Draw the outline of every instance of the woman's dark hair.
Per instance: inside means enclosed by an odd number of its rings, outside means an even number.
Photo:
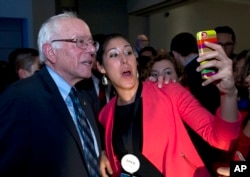
[[[156,56],[157,55],[157,51],[151,46],[147,46],[143,48],[139,51],[138,55],[139,57],[143,55],[141,54],[146,51],[147,51],[151,52],[153,56]]]
[[[103,55],[110,40],[116,38],[122,38],[128,42],[130,43],[128,39],[123,35],[119,33],[113,33],[105,36],[107,37],[104,40],[102,45],[100,45],[99,50],[98,50],[96,55],[96,59],[101,65],[103,61]]]
[[[150,73],[150,66],[152,62],[152,58],[147,56],[139,56],[137,59],[137,68],[139,75],[139,79],[140,81],[144,81],[149,77]]]

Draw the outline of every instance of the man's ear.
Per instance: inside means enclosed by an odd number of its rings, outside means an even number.
[[[172,53],[174,57],[174,58],[178,58],[179,54],[179,53],[173,50]]]
[[[29,74],[27,70],[20,68],[20,70],[19,68],[17,72],[19,79],[23,79],[29,76]]]
[[[105,74],[106,74],[106,70],[104,69],[103,65],[101,65],[97,60],[96,66],[97,64],[97,69],[98,69],[100,73]]]
[[[48,60],[52,63],[55,63],[56,61],[55,52],[52,46],[50,45],[52,44],[47,43],[43,45],[42,48],[43,52],[45,55],[47,59]]]

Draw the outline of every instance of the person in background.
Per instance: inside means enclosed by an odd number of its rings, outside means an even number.
[[[214,84],[210,84],[204,87],[200,84],[204,81],[202,78],[200,73],[196,72],[196,68],[201,64],[196,60],[198,57],[198,48],[197,44],[196,39],[191,33],[185,32],[181,32],[174,36],[171,41],[170,46],[170,52],[174,58],[175,59],[180,63],[181,63],[184,68],[184,70],[187,80],[187,85],[190,91],[200,102],[200,103],[212,113],[214,114],[220,104],[220,94],[218,89]]]
[[[157,79],[160,78],[163,80],[165,80],[165,78],[169,78],[173,81],[177,82],[181,82],[184,72],[183,67],[179,64],[174,59],[167,55],[160,55],[156,57],[155,57],[154,61],[153,59],[149,66],[150,70],[150,72],[148,76],[150,80],[155,81],[155,82],[159,80]]]
[[[151,60],[152,62],[152,58],[151,58],[147,56],[139,56],[141,57],[137,57],[137,63],[138,77],[140,81],[144,81],[148,78],[148,74],[150,69],[150,65],[149,67]]]
[[[139,77],[141,81],[142,81],[146,80],[148,76],[147,75],[149,69],[149,65],[150,63],[154,58],[157,54],[156,50],[152,47],[151,46],[147,46],[143,48],[139,51],[139,54],[137,58],[138,68]]]
[[[71,12],[66,12],[51,17],[43,23],[39,31],[38,38],[39,58],[44,67],[31,76],[14,83],[0,95],[0,177],[7,177],[19,176],[32,177],[100,177],[99,173],[98,158],[101,151],[100,138],[94,114],[87,100],[75,89],[74,85],[82,79],[86,79],[91,77],[91,72],[96,52],[99,46],[97,42],[93,41],[89,27],[84,21]]]
[[[106,170],[115,177],[128,174],[127,167],[121,164],[121,160],[128,154],[133,154],[140,162],[140,168],[132,175],[147,177],[158,176],[199,177],[201,176],[206,177],[210,176],[205,166],[191,141],[183,123],[184,122],[190,126],[202,137],[214,146],[224,149],[230,148],[232,141],[238,136],[240,128],[241,120],[240,115],[237,110],[237,93],[232,72],[232,62],[225,54],[221,46],[210,43],[205,44],[214,50],[196,59],[200,62],[207,59],[216,58],[217,62],[210,61],[203,65],[197,68],[198,73],[205,68],[212,66],[218,68],[218,73],[202,83],[204,86],[217,80],[217,86],[221,93],[221,104],[215,115],[215,116],[208,111],[194,98],[190,92],[179,84],[169,81],[169,84],[163,86],[159,89],[158,84],[148,81],[141,83],[137,77],[137,62],[131,45],[126,38],[118,34],[114,34],[107,37],[103,44],[97,52],[97,64],[99,71],[109,78],[117,92],[117,96],[112,99],[102,110],[99,116],[99,120],[105,129],[105,147],[107,158],[103,152],[100,167],[101,173],[103,177],[107,177]]]
[[[141,34],[137,35],[134,48],[134,52],[137,58],[139,55],[139,53],[141,49],[147,46],[149,46],[149,38],[144,34]]]
[[[34,74],[34,72],[40,69],[41,65],[39,59],[39,51],[33,48],[16,48],[9,54],[8,59],[9,64],[12,71],[12,82],[14,82],[20,79],[22,79],[30,76]]]
[[[233,61],[233,71],[236,83],[236,85],[238,92],[238,109],[240,110],[244,117],[247,115],[249,106],[249,96],[248,89],[245,84],[245,79],[247,76],[248,63],[250,59],[250,50],[244,50],[237,54],[234,60]]]
[[[139,51],[138,57],[142,56],[146,56],[152,59],[156,56],[157,56],[157,51],[151,46],[147,46],[143,48]]]
[[[174,36],[171,41],[170,46],[170,51],[174,58],[181,63],[184,68],[184,73],[186,84],[186,86],[189,90],[195,97],[207,110],[213,114],[215,114],[220,104],[220,92],[218,88],[217,88],[215,84],[210,84],[205,86],[201,86],[204,81],[201,76],[202,73],[196,72],[196,68],[200,66],[200,62],[197,61],[198,56],[198,48],[196,39],[192,33],[186,32],[181,32]],[[194,131],[189,126],[189,134],[196,148],[205,164],[212,176],[216,175],[213,168],[213,164],[217,161],[218,156],[221,154],[221,150],[211,146],[210,144],[205,141]]]
[[[35,49],[30,49],[25,49],[27,53],[23,52],[24,53],[19,53],[16,57],[15,62],[15,69],[19,79],[23,79],[29,77],[33,75],[35,71],[39,70],[41,66],[39,58],[39,55],[38,50],[36,54]],[[32,52],[31,52],[32,50],[34,51]],[[21,48],[20,51],[21,52]],[[30,50],[30,53],[29,51]]]
[[[157,53],[158,57],[160,55],[166,56],[164,55],[168,55],[170,54],[166,51],[167,50],[163,48],[159,48],[158,50],[157,48]]]
[[[238,145],[237,143],[236,151],[237,151],[241,152],[242,156],[248,161],[250,162],[250,107],[248,103],[248,114],[243,122],[243,131],[242,131],[238,140]],[[244,77],[245,82],[245,86],[248,90],[248,97],[250,101],[250,55],[248,55],[247,58],[248,58],[247,63],[247,67],[245,68]],[[237,159],[238,161],[239,159],[239,158]],[[237,158],[233,158],[235,159]]]
[[[248,102],[247,106],[247,115],[243,117],[244,119],[242,126],[242,131],[238,139],[236,148],[234,149],[235,151],[233,158],[235,160],[241,160],[237,155],[237,151],[241,153],[244,159],[245,159],[248,161],[250,161],[250,106]],[[243,73],[244,83],[245,88],[248,90],[248,101],[250,100],[250,55],[249,51],[250,51],[249,49],[248,52],[246,56],[246,61]]]
[[[233,73],[235,78],[236,84],[239,87],[243,87],[244,85],[244,75],[245,67],[247,67],[247,60],[248,50],[243,50],[238,54],[236,55],[234,60],[233,63]]]
[[[248,103],[246,113],[242,114],[244,120],[241,126],[242,130],[235,144],[234,148],[230,149],[230,151],[224,153],[220,158],[217,163],[214,164],[214,167],[219,175],[228,176],[230,176],[230,170],[229,165],[230,167],[230,161],[234,160],[235,161],[245,161],[250,162],[250,107]],[[250,57],[249,53],[245,56],[244,54],[244,66],[241,70],[241,78],[244,82],[244,86],[248,91],[248,101],[249,103],[250,97]],[[236,59],[237,59],[242,57],[236,57]],[[241,55],[241,52],[240,54],[237,55]]]
[[[250,100],[250,50],[248,50],[248,52],[246,66],[244,69],[245,69],[244,74],[244,85],[248,90],[248,97]]]
[[[234,50],[236,43],[236,37],[235,33],[231,27],[227,26],[218,26],[213,29],[215,30],[217,34],[217,38],[218,44],[220,44],[223,48],[228,57],[232,59],[233,60],[236,55],[234,52]]]

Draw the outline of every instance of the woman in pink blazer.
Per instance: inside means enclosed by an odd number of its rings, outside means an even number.
[[[204,86],[212,82],[216,81],[217,86],[221,93],[221,105],[215,116],[211,114],[204,108],[199,103],[188,90],[182,87],[179,83],[169,82],[158,89],[158,84],[148,81],[140,83],[137,77],[137,62],[131,45],[126,38],[119,34],[112,34],[107,37],[97,54],[98,67],[99,71],[109,78],[117,92],[117,96],[112,99],[100,112],[99,119],[105,130],[105,146],[106,154],[104,151],[100,167],[102,176],[107,177],[109,172],[113,177],[133,175],[139,177],[155,176],[174,177],[209,177],[210,175],[204,165],[189,137],[183,122],[187,124],[212,145],[225,150],[229,149],[234,139],[236,139],[239,133],[241,121],[240,116],[237,110],[237,94],[232,73],[232,61],[226,55],[221,47],[216,44],[207,43],[206,45],[215,50],[200,57],[197,61],[202,61],[206,59],[215,58],[196,69],[198,71],[211,66],[218,68],[217,74],[204,81]]]

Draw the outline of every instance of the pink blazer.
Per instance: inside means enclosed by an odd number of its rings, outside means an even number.
[[[213,146],[226,150],[230,148],[232,140],[236,139],[240,131],[241,120],[239,115],[238,121],[234,123],[230,123],[223,120],[220,115],[220,109],[217,110],[216,116],[214,116],[205,109],[200,104],[192,95],[189,91],[177,83],[171,83],[159,89],[155,83],[149,82],[144,82],[143,85],[142,95],[143,113],[143,148],[142,153],[167,177],[208,177],[209,174],[190,139],[183,122],[184,121],[197,132],[201,136]],[[105,128],[105,142],[106,152],[111,165],[114,172],[113,177],[119,176],[120,172],[120,163],[115,156],[112,145],[112,136],[115,104],[117,98],[113,98],[103,109],[100,113],[99,118],[100,122]]]

